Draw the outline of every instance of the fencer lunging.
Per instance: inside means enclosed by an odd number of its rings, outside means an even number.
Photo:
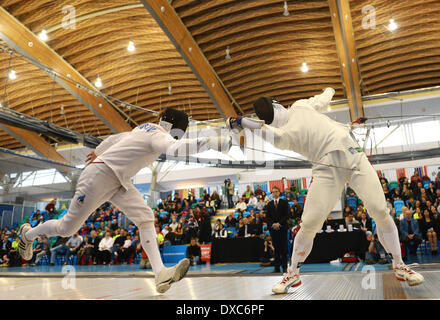
[[[387,251],[392,254],[394,271],[397,279],[401,281],[408,281],[408,285],[418,285],[424,281],[423,276],[407,267],[402,261],[400,245],[397,228],[388,212],[384,195],[377,175],[364,153],[359,150],[359,146],[350,136],[349,128],[331,119],[319,111],[328,106],[335,92],[333,88],[326,88],[323,93],[308,99],[297,100],[288,110],[272,98],[260,97],[254,104],[254,110],[260,120],[255,120],[248,118],[228,118],[227,125],[230,129],[236,132],[243,129],[260,130],[264,139],[280,149],[294,151],[301,154],[311,161],[313,165],[312,170],[313,181],[308,191],[306,203],[304,209],[300,231],[295,238],[291,264],[288,272],[284,275],[282,280],[273,287],[272,292],[277,293],[284,293],[290,288],[301,284],[299,269],[311,251],[314,237],[335,205],[344,187],[344,183],[349,182],[351,186],[363,201],[371,217],[375,220],[379,239]]]
[[[109,201],[119,208],[139,229],[142,246],[149,258],[155,276],[157,292],[162,293],[169,289],[172,283],[180,280],[186,273],[190,264],[188,259],[183,259],[175,266],[171,268],[164,267],[160,256],[154,224],[154,215],[152,209],[146,205],[142,195],[137,190],[130,180],[138,171],[152,163],[162,154],[178,155],[204,151],[211,149],[227,152],[231,145],[231,137],[205,137],[194,139],[180,139],[188,127],[188,116],[184,112],[168,107],[161,115],[159,119],[159,124],[148,123],[138,126],[131,131],[113,135],[104,140],[88,157],[89,163],[83,171],[78,181],[75,194],[72,200],[66,215],[59,220],[50,220],[33,228],[28,224],[23,224],[20,228],[21,240],[19,244],[19,251],[24,260],[30,260],[32,256],[32,244],[34,239],[41,235],[49,237],[54,236],[69,236],[78,230],[90,214],[104,202]]]

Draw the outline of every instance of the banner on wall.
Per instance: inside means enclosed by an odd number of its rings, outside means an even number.
[[[271,191],[274,186],[278,187],[281,191],[281,192],[284,191],[284,184],[282,180],[277,180],[273,181],[269,181],[270,193]]]

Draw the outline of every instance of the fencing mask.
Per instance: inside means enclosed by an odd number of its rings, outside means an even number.
[[[287,122],[287,109],[282,106],[279,102],[272,98],[265,97],[261,97],[255,101],[253,105],[254,106],[254,110],[259,119],[265,121],[265,124],[270,125],[276,127],[280,127]]]
[[[174,138],[179,139],[184,135],[189,123],[188,117],[186,113],[170,107],[163,111],[160,117],[159,125],[163,127],[167,131],[171,134]]]

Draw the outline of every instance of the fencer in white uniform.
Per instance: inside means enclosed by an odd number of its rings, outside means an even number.
[[[142,195],[131,182],[131,178],[140,170],[154,162],[161,154],[176,155],[186,154],[190,152],[202,152],[211,149],[228,152],[231,144],[231,137],[205,137],[194,139],[174,139],[173,136],[179,137],[184,133],[188,125],[188,118],[185,113],[168,107],[161,116],[159,124],[148,123],[138,126],[131,131],[113,135],[104,140],[90,155],[90,163],[86,166],[78,180],[75,194],[65,216],[58,220],[50,220],[33,228],[28,224],[22,225],[20,229],[21,239],[19,246],[19,252],[25,260],[30,260],[32,256],[32,244],[34,239],[42,235],[49,237],[54,236],[69,236],[78,230],[91,213],[106,201],[110,201],[124,213],[139,229],[142,246],[149,258],[156,278],[156,288],[158,292],[162,293],[169,289],[172,283],[180,280],[186,273],[189,267],[189,259],[184,259],[175,266],[171,268],[164,267],[160,255],[154,223],[154,215],[152,209],[146,204]]]
[[[424,281],[423,276],[407,267],[402,261],[398,230],[392,218],[388,213],[386,202],[380,182],[374,169],[369,162],[365,154],[359,150],[359,146],[350,136],[349,127],[335,121],[318,111],[328,106],[335,92],[333,88],[326,88],[323,93],[308,99],[298,100],[287,109],[271,98],[261,97],[254,104],[254,110],[260,121],[249,118],[229,118],[226,125],[235,132],[245,129],[256,130],[262,130],[262,137],[279,149],[294,151],[303,155],[312,162],[312,171],[313,181],[308,191],[307,198],[304,209],[300,231],[295,238],[291,264],[288,271],[280,282],[271,289],[275,293],[285,293],[290,288],[301,284],[299,269],[311,251],[314,237],[335,205],[340,196],[346,182],[348,182],[365,204],[369,214],[376,222],[378,238],[388,252],[392,254],[394,271],[397,279],[401,281],[408,281],[408,285],[418,285]]]

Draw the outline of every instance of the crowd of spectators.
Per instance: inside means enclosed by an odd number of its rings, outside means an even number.
[[[33,258],[26,262],[19,256],[17,248],[19,240],[18,234],[18,227],[10,230],[6,227],[2,230],[0,238],[0,265],[4,267],[9,266],[19,266],[23,264],[34,266],[38,264],[43,258],[47,257],[49,266],[54,266],[58,260],[64,264],[72,263],[71,257],[76,257],[77,264],[113,264],[118,263],[123,264],[134,262],[136,255],[142,256],[144,260],[149,261],[142,249],[139,236],[139,231],[132,223],[125,229],[119,225],[121,212],[109,203],[104,203],[101,207],[94,211],[77,232],[72,237],[38,237],[33,244]],[[44,215],[49,215],[49,218],[56,218],[58,213],[52,200],[42,215],[38,209],[26,221],[34,226],[45,221]]]
[[[264,241],[264,254],[261,264],[268,264],[273,258],[273,244],[267,230],[266,205],[273,198],[258,186],[252,191],[249,185],[241,196],[227,190],[235,187],[228,178],[225,182],[225,207],[235,208],[235,212],[229,214],[223,222],[219,218],[211,228],[211,218],[222,205],[221,196],[214,190],[211,195],[205,190],[198,199],[191,191],[186,198],[181,200],[176,193],[173,200],[171,195],[161,201],[153,210],[159,247],[170,245],[189,244],[187,255],[194,263],[200,263],[200,250],[199,243],[209,243],[215,238],[261,237]],[[45,256],[49,261],[49,265],[53,266],[59,258],[66,265],[74,255],[78,264],[101,264],[132,263],[136,257],[141,259],[141,267],[149,267],[148,258],[140,245],[139,231],[132,223],[125,229],[119,225],[121,212],[110,203],[106,203],[92,213],[75,235],[68,237],[36,238],[33,247],[34,255],[29,265],[37,265]],[[419,177],[416,170],[410,180],[402,174],[397,181],[389,181],[384,177],[380,178],[388,208],[400,232],[401,241],[410,254],[415,254],[420,243],[424,240],[429,243],[432,254],[437,254],[437,240],[440,235],[440,176],[433,181],[426,177]],[[352,189],[348,187],[345,207],[343,211],[343,225],[347,227],[351,225],[365,232],[369,243],[365,258],[370,263],[385,261],[386,252],[375,235],[375,225],[363,203]],[[4,228],[0,235],[0,266],[20,266],[22,262],[17,249],[19,240],[18,227],[13,229]],[[282,197],[289,201],[290,213],[288,223],[293,238],[299,230],[306,196],[293,185],[282,193]],[[38,210],[26,221],[34,226],[56,217],[55,200],[48,204],[43,213]],[[323,230],[335,227],[329,215],[323,226]]]
[[[414,255],[422,241],[426,241],[432,254],[435,255],[438,253],[437,243],[440,233],[440,220],[439,216],[440,208],[440,172],[433,181],[427,176],[419,177],[419,173],[416,169],[410,178],[406,177],[403,173],[399,176],[398,181],[389,181],[384,177],[379,178],[382,185],[384,196],[386,200],[389,213],[393,218],[399,231],[400,240],[407,254]],[[347,188],[347,204],[344,210],[344,215],[346,222],[359,227],[367,234],[370,245],[367,252],[367,258],[371,263],[381,261],[385,261],[383,252],[386,250],[380,245],[374,233],[374,220],[369,217],[368,211],[352,189]]]

